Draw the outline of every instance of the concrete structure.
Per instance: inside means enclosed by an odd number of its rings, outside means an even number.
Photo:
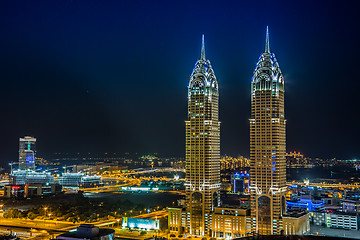
[[[7,185],[5,186],[4,187],[4,197],[9,198],[13,197],[14,198],[24,198],[25,196],[25,185]]]
[[[312,212],[311,215],[311,223],[315,225],[316,226],[326,226],[326,212],[324,211],[320,211],[322,212]]]
[[[44,172],[37,172],[29,170],[19,170],[17,171],[13,171],[11,175],[10,173],[11,180],[10,182],[14,185],[36,184],[50,184],[54,182],[54,178],[53,177],[50,173]]]
[[[285,194],[287,189],[286,184],[286,161],[285,156],[286,152],[285,131],[284,98],[284,78],[274,54],[270,52],[269,41],[269,33],[267,28],[265,49],[260,57],[254,72],[251,84],[251,108],[250,131],[250,181],[251,203],[251,219],[249,231],[263,235],[276,234],[280,234],[283,228],[282,223],[282,216],[286,211]]]
[[[61,192],[62,191],[62,187],[58,184],[26,184],[24,185],[8,185],[4,187],[4,197],[9,198],[26,198],[31,197],[48,195],[57,194]]]
[[[315,212],[311,213],[312,217],[312,223],[316,226],[325,226],[330,228],[334,228],[352,230],[359,230],[360,222],[360,216],[359,216],[355,213],[333,212],[327,212],[323,211],[321,212]]]
[[[308,232],[310,231],[310,223],[309,218],[310,214],[306,211],[293,211],[289,212],[286,212],[288,213],[282,215],[282,220],[283,228],[280,233],[284,233],[286,235],[303,235]]]
[[[186,220],[186,214],[185,209],[179,208],[168,208],[168,228],[170,232],[170,233],[179,234],[184,232],[184,228]]]
[[[61,177],[59,177],[59,184],[65,187],[91,187],[100,186],[101,184],[101,176],[96,175],[92,176],[85,175],[82,173],[63,173]]]
[[[92,176],[90,176],[86,175],[81,178],[81,186],[84,187],[93,187],[101,185],[101,176],[96,175]]]
[[[67,240],[75,240],[79,239],[86,240],[111,240],[115,238],[115,230],[111,229],[104,229],[93,226],[95,225],[89,224],[80,224],[76,231],[71,231],[60,235],[56,237],[56,239]]]
[[[344,199],[342,200],[343,206],[343,212],[345,212],[356,213],[356,212],[360,213],[360,201],[358,200],[348,199]]]
[[[320,200],[308,199],[304,198],[300,198],[300,200],[296,201],[287,201],[287,208],[288,210],[297,209],[301,209],[309,211],[320,211],[324,210],[325,202]]]
[[[358,230],[359,228],[359,216],[356,215],[358,214],[352,214],[346,213],[348,214],[334,213],[329,213],[331,214],[327,214],[327,222],[330,217],[330,227],[333,228],[339,228],[351,230]]]
[[[231,175],[231,191],[234,193],[248,193],[249,185],[249,173],[241,172],[237,172]]]
[[[84,175],[81,173],[65,173],[60,177],[59,178],[59,184],[63,186],[70,187],[76,187],[80,186],[81,182],[82,179]]]
[[[246,236],[246,223],[250,213],[250,209],[243,208],[225,207],[217,207],[212,215],[212,237],[230,239]]]
[[[28,136],[23,137],[25,138],[20,138],[19,141],[19,170],[35,170],[35,165],[36,145],[36,138]]]
[[[209,234],[210,220],[210,214],[220,203],[219,197],[220,181],[220,123],[218,117],[218,99],[219,95],[218,88],[218,84],[210,62],[205,56],[204,35],[202,41],[201,58],[197,61],[190,77],[190,81],[188,87],[188,119],[186,123],[186,210],[188,214],[186,226],[186,231],[192,235],[201,236]]]

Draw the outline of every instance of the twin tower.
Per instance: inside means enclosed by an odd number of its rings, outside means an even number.
[[[281,219],[286,212],[286,180],[285,155],[286,151],[284,105],[284,78],[274,54],[270,52],[268,28],[267,28],[265,49],[261,55],[255,69],[251,84],[250,152],[251,165],[250,174],[250,202],[251,208],[247,218],[245,226],[247,233],[266,235],[279,234],[283,228]],[[186,233],[197,236],[214,236],[213,217],[214,209],[220,207],[220,134],[219,109],[219,89],[217,80],[210,62],[205,55],[204,35],[202,39],[201,57],[196,63],[190,78],[188,89],[188,117],[186,125],[186,206],[183,213],[182,224]]]

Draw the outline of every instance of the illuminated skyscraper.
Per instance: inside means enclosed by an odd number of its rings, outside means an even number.
[[[19,141],[19,170],[35,170],[35,165],[36,145],[36,138],[28,136],[23,137],[25,138],[20,138]]]
[[[286,204],[285,200],[286,186],[286,161],[285,157],[286,151],[286,143],[285,128],[286,122],[284,114],[284,79],[278,63],[274,54],[270,52],[269,39],[269,33],[267,28],[265,49],[260,57],[255,69],[251,84],[251,108],[250,131],[250,157],[251,161],[250,178],[251,202],[251,231],[260,234],[279,234],[283,228],[282,216],[286,214]]]
[[[220,171],[220,123],[218,117],[218,99],[219,95],[218,88],[218,84],[213,70],[210,61],[205,58],[204,36],[202,36],[202,41],[201,58],[197,61],[190,77],[190,81],[188,87],[188,119],[186,122],[186,206],[187,222],[186,227],[188,232],[193,235],[197,235],[201,236],[209,234],[209,229],[211,225],[211,211],[219,205]]]

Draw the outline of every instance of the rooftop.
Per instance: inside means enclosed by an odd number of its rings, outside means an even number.
[[[285,217],[289,217],[298,218],[303,216],[309,213],[306,211],[289,211],[284,215],[282,216]]]
[[[67,232],[56,237],[58,238],[55,239],[83,239],[96,240],[101,238],[99,237],[107,236],[115,233],[115,230],[111,229],[104,229],[93,226],[95,225],[89,224],[82,224],[76,229],[78,230],[74,231]]]

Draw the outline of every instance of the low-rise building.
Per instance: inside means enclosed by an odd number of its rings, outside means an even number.
[[[356,212],[360,213],[360,201],[355,199],[344,199],[342,202],[343,208],[343,212],[351,212],[356,213]]]
[[[246,235],[246,219],[250,214],[250,209],[246,208],[241,208],[227,207],[216,207],[212,216],[212,223],[211,227],[212,237],[230,239],[234,238],[243,237]]]
[[[306,211],[290,211],[283,215],[282,219],[283,231],[285,235],[303,235],[308,232],[310,231],[310,214]]]
[[[334,212],[327,212],[324,211],[320,212],[315,212],[311,213],[312,217],[312,224],[316,225],[317,226],[325,226],[331,228],[335,228],[351,230],[359,230],[360,218],[356,213]]]
[[[328,222],[330,219],[330,227],[332,228],[336,228],[352,230],[357,230],[359,229],[358,224],[359,226],[359,218],[356,214],[344,213],[328,213],[327,216]]]
[[[58,184],[27,184],[23,185],[8,185],[4,187],[4,197],[9,198],[23,198],[48,195],[61,193],[60,192],[62,191],[62,186]]]
[[[65,187],[92,187],[101,185],[101,176],[97,175],[89,176],[90,175],[85,175],[82,173],[64,173],[59,179],[59,184]]]
[[[219,239],[233,239],[247,236],[252,234],[250,223],[251,225],[250,209],[237,206],[223,206],[219,207],[215,207],[213,212],[206,216],[210,221],[210,236]],[[289,235],[294,234],[302,235],[310,231],[310,214],[306,211],[291,211],[282,216],[282,220],[278,223],[284,233]],[[189,215],[184,208],[168,208],[168,226],[171,234],[177,235],[182,234],[188,234],[184,231],[188,220],[189,220]]]
[[[11,180],[10,182],[14,185],[37,184],[50,184],[54,182],[54,178],[52,177],[50,173],[44,172],[38,172],[27,170],[17,170],[19,171],[14,171],[12,172],[14,173],[10,174]]]
[[[81,173],[64,173],[59,179],[59,184],[63,186],[70,187],[77,187],[81,184],[81,180],[83,176],[83,174]]]
[[[311,212],[311,223],[315,225],[316,226],[327,226],[326,223],[326,218],[325,214],[326,215],[325,211],[321,211],[319,212]]]
[[[81,183],[82,187],[92,187],[101,185],[101,176],[97,175],[93,175],[95,176],[83,176],[81,179]]]

